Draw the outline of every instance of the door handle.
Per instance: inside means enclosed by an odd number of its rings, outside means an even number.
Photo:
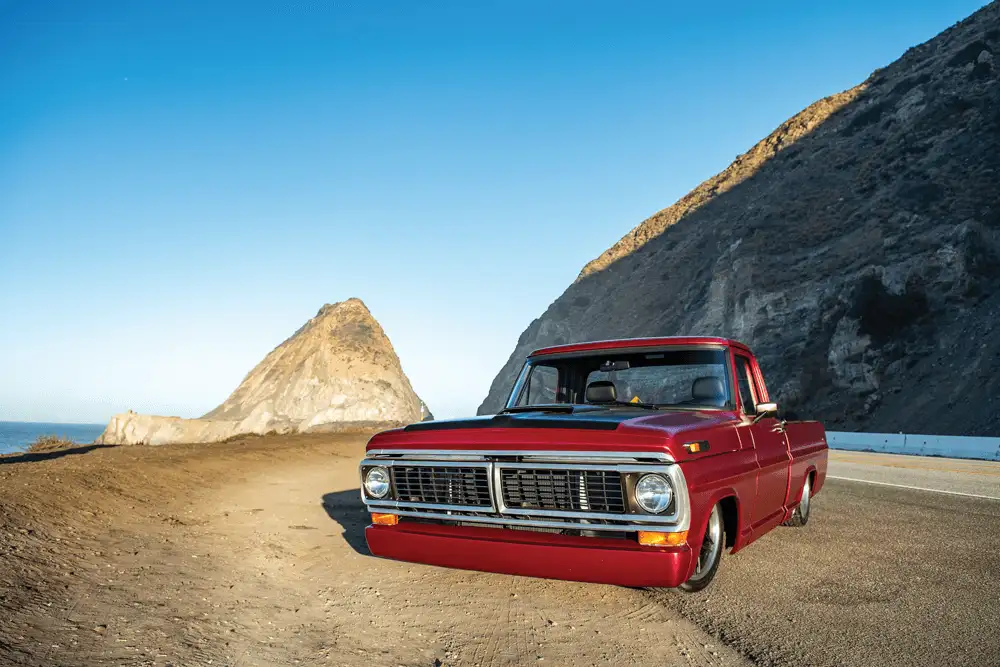
[[[782,421],[772,427],[771,431],[774,433],[782,433],[786,432],[785,421]]]

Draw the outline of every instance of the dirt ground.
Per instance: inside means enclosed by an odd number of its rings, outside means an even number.
[[[368,434],[253,438],[214,445],[147,447],[80,447],[72,450],[0,457],[0,665],[452,665],[589,664],[746,665],[742,657],[644,591],[441,569],[376,559],[368,554],[362,533],[367,517],[360,502],[356,469]]]

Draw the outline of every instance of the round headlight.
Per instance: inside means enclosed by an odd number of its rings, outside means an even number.
[[[364,481],[365,489],[369,496],[376,498],[382,498],[387,495],[390,487],[389,476],[388,470],[383,467],[372,467],[366,472]]]
[[[638,505],[645,511],[656,514],[662,513],[670,504],[673,493],[670,483],[662,476],[658,474],[646,474],[639,479],[635,488],[635,498]]]

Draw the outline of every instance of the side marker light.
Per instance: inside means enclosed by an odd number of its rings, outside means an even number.
[[[688,532],[689,531],[665,532],[638,531],[638,540],[640,545],[647,546],[668,547],[686,545]]]

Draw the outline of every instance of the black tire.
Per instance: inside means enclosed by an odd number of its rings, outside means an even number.
[[[707,587],[715,577],[725,551],[726,536],[721,505],[717,503],[711,512],[699,555],[695,573],[685,582],[679,586],[680,590],[691,593],[700,591]],[[707,568],[701,570],[702,563],[707,562],[711,561]]]
[[[783,525],[794,527],[800,527],[806,525],[809,519],[811,508],[811,475],[805,481],[800,502],[789,519]]]

